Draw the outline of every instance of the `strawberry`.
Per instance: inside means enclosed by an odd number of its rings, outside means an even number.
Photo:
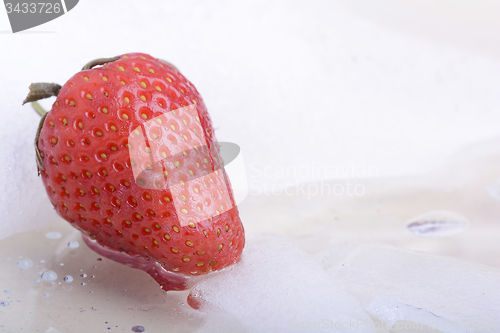
[[[143,53],[132,53],[109,59],[100,59],[90,63],[66,82],[62,87],[52,84],[33,84],[26,101],[33,101],[53,95],[57,96],[50,112],[45,114],[35,142],[39,170],[49,198],[59,215],[107,250],[117,251],[155,262],[168,271],[191,276],[218,270],[239,261],[244,245],[244,231],[229,181],[226,176],[209,114],[201,96],[193,85],[172,65]]]

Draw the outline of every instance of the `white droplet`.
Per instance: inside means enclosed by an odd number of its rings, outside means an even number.
[[[61,233],[57,232],[49,232],[45,234],[46,238],[51,239],[58,239],[62,237]]]
[[[27,259],[23,259],[23,260],[18,261],[17,265],[19,268],[26,269],[31,268],[33,266],[33,262],[31,260]]]
[[[500,179],[498,180],[486,187],[486,189],[485,189],[488,195],[495,200],[500,201]]]
[[[6,301],[2,301],[1,303],[0,301],[0,306],[9,306],[10,304],[10,302]]]
[[[41,277],[44,280],[48,281],[52,281],[57,279],[57,274],[53,271],[49,270],[49,271],[44,272]]]
[[[68,282],[68,283],[73,281],[73,277],[69,275],[67,276],[66,276],[62,279],[67,282]]]
[[[87,277],[87,274],[83,273],[80,275],[80,276],[84,278]]]
[[[44,293],[43,296],[46,297],[50,296],[50,294],[48,293]]]
[[[469,220],[464,216],[456,212],[443,210],[435,210],[437,211],[432,211],[422,214],[411,219],[406,224],[407,228],[412,232],[419,235],[435,237],[444,237],[457,234],[467,229],[470,224]]]
[[[72,241],[68,243],[68,246],[71,248],[78,248],[79,246],[79,242],[77,241]]]

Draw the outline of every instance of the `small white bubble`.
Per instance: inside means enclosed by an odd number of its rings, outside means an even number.
[[[10,256],[9,258],[8,256],[7,260],[11,260]]]
[[[61,233],[57,232],[49,232],[45,234],[46,238],[51,239],[58,239],[62,237]]]
[[[43,280],[52,281],[57,279],[57,275],[54,271],[50,270],[45,272],[44,272],[41,277]]]
[[[40,260],[40,263],[45,263],[45,260]]]
[[[51,295],[48,293],[43,293],[44,298],[45,297],[49,297]]]
[[[80,275],[80,276],[84,278],[87,277],[87,274],[83,273]]]
[[[137,326],[133,326],[132,329],[133,332],[145,332],[145,328],[144,327],[140,325],[135,325]]]
[[[485,190],[489,196],[495,200],[500,201],[500,180],[496,180],[495,182],[487,186]]]
[[[68,243],[68,246],[71,248],[78,248],[79,246],[79,242],[77,241],[72,241]]]
[[[444,237],[457,234],[468,228],[470,224],[469,220],[464,216],[456,212],[443,210],[438,210],[434,211],[431,211],[415,217],[406,222],[406,226],[409,231],[419,235],[435,237]]]
[[[33,262],[31,260],[27,259],[23,259],[23,260],[18,261],[17,265],[19,268],[26,269],[31,268],[33,266]]]
[[[86,284],[83,282],[80,284],[83,286]]]
[[[60,263],[60,266],[64,266],[64,263]]]
[[[62,279],[67,282],[68,282],[68,283],[73,281],[73,277],[69,275],[67,276],[66,276]]]
[[[10,305],[10,302],[6,301],[2,301],[1,303],[0,301],[0,306],[5,306],[3,307],[8,306]]]
[[[34,282],[40,282],[42,280],[38,279],[35,279]]]
[[[11,293],[11,291],[9,290],[4,290],[4,293]]]

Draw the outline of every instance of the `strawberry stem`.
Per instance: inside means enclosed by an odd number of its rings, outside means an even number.
[[[61,88],[60,84],[52,83],[32,83],[29,87],[29,92],[24,101],[23,100],[23,105],[29,102],[33,102],[54,96],[57,96]]]
[[[48,113],[37,101],[48,97],[57,96],[61,88],[60,84],[52,83],[32,83],[29,88],[29,92],[27,96],[23,102],[23,105],[31,101],[31,104],[34,109],[41,117],[34,141],[38,171],[40,175],[40,169],[44,170],[43,160],[42,159],[41,154],[38,148],[38,142],[41,130],[43,126],[46,117]]]
[[[45,119],[49,112],[45,112],[42,116],[39,123],[35,138],[34,143],[36,154],[38,172],[40,175],[40,169],[44,170],[44,166],[42,157],[38,148],[38,143],[40,135]],[[33,102],[32,105],[36,103],[36,105],[40,105],[36,102]],[[42,109],[44,112],[43,108]]]
[[[35,101],[30,103],[33,108],[40,116],[44,116],[47,112],[38,102]]]
[[[159,61],[177,70],[179,69],[176,66],[169,62],[165,60],[161,59],[158,58]]]
[[[93,60],[87,63],[82,69],[83,70],[87,70],[99,65],[103,65],[107,63],[116,61],[120,59],[120,56],[115,56],[117,57],[105,58],[101,58]]]

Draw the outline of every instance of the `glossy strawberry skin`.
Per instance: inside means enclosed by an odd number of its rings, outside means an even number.
[[[204,102],[194,86],[176,69],[146,54],[135,53],[121,56],[119,60],[107,64],[102,67],[82,71],[73,76],[61,89],[51,110],[45,119],[38,143],[44,166],[41,175],[51,201],[59,215],[103,246],[119,251],[154,259],[168,270],[190,275],[203,274],[239,262],[244,245],[244,231],[228,180],[220,163],[215,146],[216,141],[211,122]],[[179,191],[173,191],[166,179],[164,188],[145,188],[137,183],[132,169],[129,139],[134,129],[142,128],[155,119],[176,110],[181,110],[194,105],[197,112],[199,124],[191,124],[203,133],[207,145],[197,152],[193,150],[181,157],[178,172],[185,175],[188,166],[199,165],[194,161],[205,160],[201,167],[192,168],[196,175],[192,179],[218,174],[219,188],[223,185],[227,190],[225,197],[230,199],[230,207],[217,210],[213,217],[187,224],[181,223],[183,219],[175,205],[173,195],[179,196]],[[186,203],[189,213],[195,215],[197,205],[206,201],[205,209],[221,205],[223,195],[210,192],[193,192],[193,187],[187,187],[184,192],[189,199]],[[171,179],[179,178],[170,172]]]

